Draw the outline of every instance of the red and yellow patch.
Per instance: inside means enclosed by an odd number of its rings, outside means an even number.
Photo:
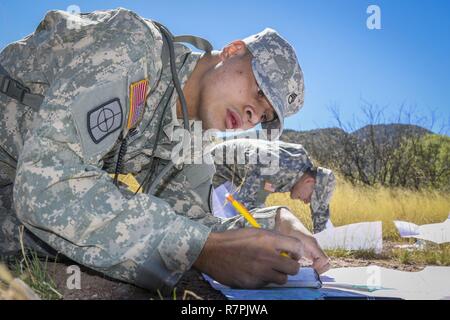
[[[128,117],[127,128],[130,129],[134,128],[138,125],[141,120],[145,110],[147,93],[148,85],[148,81],[149,80],[145,79],[140,81],[132,83],[130,86],[130,90],[129,97],[130,95],[129,112]]]

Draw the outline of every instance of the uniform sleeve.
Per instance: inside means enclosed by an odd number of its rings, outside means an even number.
[[[222,161],[216,164],[216,173],[213,180],[214,188],[228,181],[233,183],[237,188],[236,197],[260,219],[260,223],[266,228],[271,229],[274,224],[272,218],[279,207],[264,208],[267,197],[271,192],[289,192],[294,184],[300,179],[306,169],[313,167],[312,159],[302,145],[282,142],[272,143],[267,143],[251,139],[247,140],[237,139],[221,144],[216,150],[221,157],[217,158],[222,160],[232,153],[234,159],[228,162]],[[322,231],[330,217],[329,203],[335,186],[335,178],[331,170],[319,167],[317,171],[316,182],[310,206],[312,219],[315,233]],[[246,224],[238,217],[223,221],[223,225],[216,224],[216,228],[230,228],[241,227]],[[273,161],[255,162],[257,152],[260,155],[271,155]]]
[[[237,188],[237,194],[235,195],[250,211],[261,227],[272,231],[275,227],[275,219],[277,212],[280,208],[288,208],[283,206],[279,206],[265,207],[265,201],[268,194],[261,190],[264,179],[261,175],[261,165],[249,163],[249,149],[244,153],[245,161],[243,164],[239,163],[236,158],[234,163],[228,164],[216,164],[216,173],[213,179],[213,186],[217,187],[228,181],[232,182]],[[219,219],[211,227],[216,231],[222,231],[246,227],[251,227],[244,218],[239,215],[238,216],[226,219]]]
[[[214,151],[216,170],[213,179],[213,186],[216,188],[225,183],[230,181],[236,188],[236,195],[237,199],[245,204],[249,209],[253,209],[259,207],[257,199],[261,169],[262,164],[258,162],[258,149],[251,143],[252,139],[237,139],[229,141],[218,146]]]
[[[250,140],[237,139],[226,142],[216,149],[222,157],[218,159],[225,159],[226,155],[234,152],[233,162],[221,162],[216,165],[217,172],[213,179],[215,188],[229,180],[237,187],[236,197],[260,219],[260,223],[267,229],[273,228],[275,214],[280,207],[265,207],[265,202],[270,192],[289,192],[293,185],[302,175],[305,169],[313,166],[311,159],[302,145],[280,142],[273,143]],[[311,205],[313,220],[316,222],[325,217],[328,210]],[[226,222],[234,226],[238,225],[242,226],[244,222],[238,218],[233,218],[237,221],[230,220]],[[255,162],[256,159],[267,160]]]
[[[314,209],[313,205],[310,206],[311,213],[311,217],[313,224],[313,233],[318,233],[326,229],[326,225],[330,218],[330,209],[328,203],[327,205],[320,209]]]
[[[169,203],[178,215],[182,215],[207,226],[214,232],[223,232],[228,230],[242,228],[251,226],[239,215],[226,219],[214,216],[212,212],[213,208],[212,203],[212,191],[213,185],[211,181],[217,174],[214,169],[214,165],[199,164],[185,165],[183,170],[179,172],[171,180],[166,182],[163,188],[158,195]],[[271,207],[251,210],[253,215],[263,228],[272,229],[275,227],[275,218],[278,207]]]
[[[258,147],[261,148],[265,146],[264,144],[258,144],[257,141],[249,139],[237,139],[223,143],[215,148],[214,152],[216,171],[212,181],[215,188],[228,181],[237,187],[235,197],[247,207],[258,222],[263,228],[271,230],[275,227],[275,219],[277,211],[280,207],[265,207],[265,198],[258,202],[258,192],[260,188],[261,172],[261,166],[265,165],[258,162]],[[234,217],[226,219],[215,218],[216,222],[212,226],[213,230],[218,231],[222,231],[246,227],[251,227],[242,216],[238,215]],[[270,161],[269,162],[265,166],[270,168]],[[274,161],[274,156],[270,159]],[[274,155],[269,149],[271,155]]]
[[[313,223],[314,233],[322,232],[326,227],[327,222],[330,218],[330,203],[336,184],[336,179],[334,173],[329,169],[321,167],[318,167],[317,171],[315,188],[312,196],[310,208],[311,208],[311,216]]]
[[[52,65],[58,65],[60,72],[52,82],[40,111],[35,120],[34,129],[25,140],[24,147],[19,159],[14,189],[15,208],[18,216],[28,229],[54,248],[75,261],[117,279],[151,289],[165,288],[175,285],[184,272],[192,266],[201,251],[210,231],[207,226],[176,214],[166,202],[156,197],[140,194],[130,199],[122,194],[102,167],[101,157],[107,150],[97,153],[83,145],[81,137],[86,135],[77,125],[73,110],[74,101],[82,101],[87,91],[98,96],[105,94],[103,90],[95,91],[97,85],[125,72],[126,66],[139,56],[139,50],[147,51],[150,76],[156,77],[157,70],[154,60],[160,59],[147,42],[149,29],[143,29],[135,15],[122,9],[98,13],[98,15],[82,21],[78,29],[68,31],[64,23],[66,13],[52,12],[46,18],[45,32],[54,32],[47,41],[35,41],[43,43],[54,41],[63,52],[52,61]]]

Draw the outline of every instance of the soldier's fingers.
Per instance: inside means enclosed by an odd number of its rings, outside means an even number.
[[[302,247],[302,242],[296,238],[287,236],[277,235],[276,239],[275,244],[277,251],[281,252],[285,252],[289,254],[292,258],[298,257],[302,257],[304,254],[303,245]]]
[[[282,285],[286,283],[288,279],[288,278],[287,274],[273,270],[268,270],[265,274],[265,278],[264,280],[270,283],[274,283],[280,285]]]
[[[320,274],[324,273],[330,269],[330,260],[328,256],[321,250],[320,251],[316,251],[312,258],[313,264],[313,268]]]
[[[329,259],[325,260],[315,260],[313,263],[313,267],[319,275],[320,274],[324,273],[327,271],[331,268],[331,265]]]
[[[311,256],[312,260],[320,259],[320,260],[324,259],[328,259],[328,257],[321,247],[320,246],[318,242],[313,236],[304,239],[305,251],[309,251],[308,252]]]
[[[290,275],[295,275],[299,272],[300,265],[297,260],[292,259],[291,257],[287,257],[279,255],[274,260],[272,264],[272,269],[273,269],[279,272]]]
[[[300,248],[300,254],[296,253],[291,253],[293,252],[288,253],[289,258],[295,261],[298,261],[305,256],[305,254],[303,248]]]

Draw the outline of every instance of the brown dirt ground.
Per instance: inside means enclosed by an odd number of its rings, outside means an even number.
[[[82,267],[80,267],[82,272],[81,279],[81,289],[67,289],[66,282],[69,276],[66,272],[68,264],[60,263],[48,263],[48,273],[54,280],[57,286],[57,290],[63,295],[63,299],[70,300],[80,300],[93,299],[106,300],[129,299],[136,300],[161,299],[158,293],[139,288],[132,285],[110,279],[100,274]],[[176,299],[182,299],[185,290],[191,291],[203,299],[226,299],[219,291],[214,290],[201,276],[199,272],[191,270],[181,279],[176,288]],[[391,259],[385,258],[381,255],[373,259],[337,258],[332,258],[332,268],[376,265],[389,268],[405,271],[421,271],[426,265],[405,265]],[[162,296],[165,299],[173,299],[173,293]],[[391,243],[385,246],[388,251],[394,244]],[[195,296],[188,296],[188,299],[195,299]]]
[[[64,300],[160,300],[161,298],[157,292],[153,292],[125,283],[108,278],[99,273],[87,269],[80,266],[82,272],[81,277],[81,289],[68,289],[66,283],[69,276],[66,272],[68,264],[58,263],[48,263],[48,272],[56,284],[58,292],[62,294]],[[176,287],[176,295],[177,299],[182,299],[185,290],[192,291],[203,299],[226,299],[221,293],[211,288],[207,282],[203,280],[201,276],[198,272],[191,270],[185,274]],[[173,293],[163,295],[163,299],[173,299]],[[188,299],[197,299],[193,296],[188,296]]]

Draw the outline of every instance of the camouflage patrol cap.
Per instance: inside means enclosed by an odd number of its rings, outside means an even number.
[[[261,124],[264,129],[279,129],[281,134],[283,127],[284,118],[294,114],[303,106],[304,98],[304,83],[303,74],[293,47],[274,30],[267,28],[259,33],[246,38],[243,40],[253,57],[252,62],[253,73],[260,88],[264,93],[278,115],[278,119]]]

